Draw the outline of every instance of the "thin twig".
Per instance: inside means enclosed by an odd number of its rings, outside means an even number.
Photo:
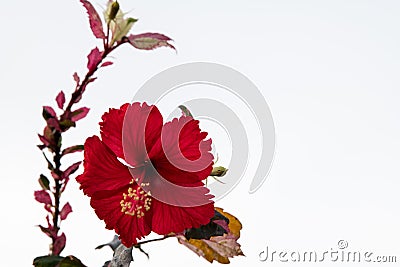
[[[155,239],[142,241],[137,243],[135,246],[135,247],[139,247],[144,244],[152,242],[164,240],[170,237],[173,237],[177,235],[174,234],[168,234],[170,235],[166,235],[163,237]]]

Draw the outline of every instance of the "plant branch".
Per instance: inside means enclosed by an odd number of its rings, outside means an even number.
[[[53,193],[54,199],[54,207],[53,218],[52,218],[55,235],[52,239],[52,243],[50,247],[50,251],[51,255],[56,255],[60,253],[55,251],[55,244],[56,238],[60,229],[59,223],[60,221],[60,206],[61,190],[63,186],[66,182],[61,180],[62,174],[61,168],[62,148],[62,132],[58,131],[54,131],[54,138],[55,146],[53,152],[53,161],[54,165],[46,158],[49,164],[50,171],[56,175],[54,179],[55,184]],[[72,94],[69,102],[63,113],[59,118],[67,118],[71,112],[73,105],[78,102],[81,98],[88,84],[90,83],[93,76],[99,68],[104,60],[109,54],[122,44],[127,41],[121,42],[112,47],[108,47],[108,41],[104,46],[104,50],[102,53],[101,58],[94,68],[88,71],[85,76],[81,83],[80,83]]]
[[[90,80],[106,57],[113,51],[121,45],[126,42],[125,40],[125,42],[121,42],[116,45],[112,47],[108,47],[108,45],[106,45],[104,50],[102,54],[102,59],[97,63],[95,68],[87,73],[85,77],[74,93],[73,93],[71,98],[65,110],[63,115],[61,117],[70,112],[72,107],[76,102],[79,97],[81,97],[83,92],[88,84],[89,84]]]
[[[152,242],[161,241],[171,237],[175,237],[177,235],[173,234],[170,234],[166,235],[163,237],[155,239],[142,241],[143,242],[139,242],[133,247],[139,247],[144,244]]]
[[[61,195],[60,191],[62,185],[59,179],[54,178],[55,184],[55,190],[53,193],[55,202],[54,205],[53,226],[57,237],[59,229],[60,202],[60,199]],[[61,152],[60,154],[61,148],[61,134],[60,132],[56,132],[54,136],[55,136],[55,138],[56,148],[54,152],[53,161],[55,166],[54,173],[59,177],[61,177]],[[51,255],[53,255],[57,254],[54,250],[56,249],[54,245],[56,240],[53,236],[52,240],[51,251]]]

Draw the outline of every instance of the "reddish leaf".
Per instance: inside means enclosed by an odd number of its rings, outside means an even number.
[[[60,129],[59,121],[55,118],[49,118],[47,121],[47,125],[51,128],[55,129],[60,132],[61,132],[61,127]]]
[[[72,208],[70,204],[67,202],[63,207],[61,211],[60,212],[60,216],[61,220],[65,220],[69,214],[70,213],[72,212]]]
[[[49,204],[45,204],[47,205],[44,205],[45,210],[49,212],[49,213],[53,213],[55,211],[52,210],[53,206]]]
[[[127,37],[131,45],[138,49],[146,50],[150,50],[161,47],[166,46],[164,47],[169,47],[173,49],[176,49],[173,45],[168,42],[173,40],[172,39],[162,34],[156,33],[142,33],[144,34],[133,35],[133,34]]]
[[[48,106],[43,106],[43,110],[42,113],[43,117],[46,121],[50,118],[55,118],[57,116],[56,113],[52,107]]]
[[[47,147],[50,145],[50,141],[43,136],[39,134],[38,135],[38,136],[40,140],[46,148]]]
[[[83,93],[85,92],[87,85],[93,82],[97,79],[95,76],[94,78],[90,78],[87,83],[82,85],[81,92],[81,93],[77,98],[75,101],[75,103],[77,103],[81,100],[82,96]]]
[[[54,228],[50,221],[50,218],[48,214],[46,217],[46,222],[47,220],[48,227],[53,229]]]
[[[48,225],[48,227],[46,227],[39,225],[38,226],[41,230],[43,232],[48,236],[52,238],[56,238],[57,234],[57,232],[56,230],[50,222],[49,216],[46,216],[46,220]]]
[[[81,161],[80,161],[78,162],[77,162],[73,164],[64,171],[62,177],[64,179],[68,177],[72,174],[77,171],[81,163]]]
[[[241,223],[236,217],[229,213],[225,211],[222,208],[216,207],[215,206],[215,210],[220,213],[229,220],[228,226],[229,230],[228,234],[232,234],[238,239],[240,236],[240,230],[242,229],[242,225]]]
[[[65,190],[68,183],[70,179],[69,177],[65,177],[64,182],[61,188],[61,192],[62,194]]]
[[[51,130],[49,126],[47,126],[44,128],[43,135],[38,134],[39,139],[40,139],[43,144],[43,146],[38,146],[42,149],[46,148],[46,147],[50,149],[51,150],[53,150],[55,146],[53,131],[54,130]],[[48,119],[51,120],[53,119]]]
[[[54,228],[50,227],[52,228],[48,227],[45,227],[41,225],[38,225],[38,226],[42,232],[46,234],[48,237],[52,238],[56,236],[56,234],[54,230]]]
[[[97,47],[92,50],[91,51],[88,56],[88,62],[87,67],[89,71],[90,72],[94,71],[99,63],[100,63],[102,59],[102,54],[103,54]]]
[[[61,252],[65,247],[66,241],[66,237],[64,233],[61,234],[61,235],[55,238],[54,244],[52,249],[53,251],[53,255],[59,255]]]
[[[60,91],[56,98],[56,100],[57,104],[60,109],[63,109],[63,107],[65,103],[65,95],[63,91]]]
[[[52,177],[56,180],[59,180],[60,178],[58,174],[57,174],[53,171],[51,171],[51,173]]]
[[[72,146],[67,148],[62,151],[62,154],[63,156],[67,154],[83,151],[84,150],[84,146],[82,145],[75,145],[77,146]]]
[[[73,74],[73,78],[77,85],[80,83],[80,79],[77,73],[76,72]]]
[[[101,67],[104,67],[109,66],[113,64],[113,63],[114,62],[108,61],[103,63],[102,62]]]
[[[228,226],[228,223],[224,220],[215,220],[212,222],[220,226],[228,233],[230,230]]]
[[[71,117],[71,121],[74,122],[78,121],[79,120],[85,118],[88,113],[90,109],[86,107],[82,107],[84,108],[79,108],[79,109],[72,112]]]
[[[49,142],[54,143],[54,137],[53,130],[49,128],[51,127],[47,126],[46,126],[43,131],[43,135]]]
[[[81,0],[81,2],[87,11],[89,18],[90,27],[93,33],[96,38],[105,39],[106,37],[104,33],[102,22],[99,15],[91,3],[85,0]]]
[[[50,229],[41,225],[38,225],[38,226],[41,230],[41,231],[47,235],[47,236],[51,237],[52,233]]]
[[[48,204],[52,205],[52,201],[51,198],[49,194],[46,190],[41,190],[39,191],[35,191],[34,194],[35,200],[39,202],[39,203]]]

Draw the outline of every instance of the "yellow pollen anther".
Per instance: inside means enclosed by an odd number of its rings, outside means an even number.
[[[152,198],[147,197],[151,195],[150,191],[146,192],[140,187],[129,187],[126,193],[122,194],[123,199],[120,201],[121,211],[123,213],[130,216],[135,216],[139,218],[143,217],[147,211],[151,210],[151,202]],[[150,183],[142,183],[143,186],[148,186]]]

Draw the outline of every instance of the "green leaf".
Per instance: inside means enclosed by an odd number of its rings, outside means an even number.
[[[79,259],[74,256],[68,256],[64,258],[56,267],[86,267]]]
[[[42,256],[34,259],[33,264],[36,267],[56,267],[58,263],[60,263],[63,259],[63,257],[57,256]]]
[[[79,259],[74,256],[69,256],[65,257],[57,256],[51,255],[53,256],[44,256],[38,257],[34,259],[33,264],[36,267],[86,267]]]
[[[70,120],[62,120],[61,122],[60,120],[60,124],[59,122],[61,128],[67,129],[71,127],[75,127],[76,126],[75,122],[74,122]]]
[[[49,184],[50,184],[49,180],[48,179],[45,175],[41,174],[39,179],[38,180],[39,183],[43,190],[49,190],[50,188]]]

